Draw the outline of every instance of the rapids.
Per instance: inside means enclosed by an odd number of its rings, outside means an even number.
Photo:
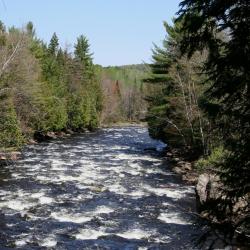
[[[54,141],[49,143],[42,143],[25,147],[23,153],[24,157],[15,164],[1,169],[0,176],[0,249],[73,249],[196,249],[193,240],[201,230],[199,224],[191,213],[194,209],[195,200],[194,187],[186,185],[180,181],[179,177],[170,171],[167,164],[157,151],[144,150],[148,148],[162,148],[163,144],[150,138],[146,128],[138,126],[104,129],[94,133],[88,133]]]

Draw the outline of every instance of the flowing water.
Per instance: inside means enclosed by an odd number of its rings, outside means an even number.
[[[149,138],[146,128],[137,126],[128,126],[128,127],[104,129],[94,133],[89,133],[47,143],[43,143],[26,147],[23,152],[24,158],[13,165],[1,169],[0,186],[0,249],[70,249],[74,250],[79,249],[196,249],[193,240],[201,229],[191,212],[195,202],[194,188],[183,183],[169,170],[168,165],[158,153],[144,149],[153,148],[160,148],[162,144]]]

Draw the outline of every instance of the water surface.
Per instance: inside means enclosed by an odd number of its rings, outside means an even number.
[[[194,203],[194,188],[181,183],[178,177],[168,169],[168,165],[158,153],[144,149],[153,148],[158,148],[163,145],[149,137],[146,128],[137,126],[104,129],[97,132],[80,135],[70,138],[26,147],[24,151],[24,158],[14,165],[1,169],[2,179],[0,183],[0,249],[9,249],[16,248],[28,250],[33,249],[177,249],[195,249],[193,240],[200,229],[195,218],[192,214]]]

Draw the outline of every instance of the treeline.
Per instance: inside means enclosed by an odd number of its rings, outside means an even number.
[[[101,73],[100,71],[104,98],[104,102],[102,116],[102,122],[107,124],[111,123],[122,122],[140,122],[145,116],[147,108],[147,104],[145,100],[145,96],[147,92],[147,87],[143,80],[147,74],[147,67],[144,65],[128,65],[124,66],[113,66],[101,68]]]
[[[154,137],[165,141],[171,148],[176,148],[190,158],[197,161],[196,166],[199,170],[214,173],[220,177],[224,184],[222,189],[224,202],[218,204],[216,212],[220,221],[229,221],[234,213],[233,207],[239,200],[249,205],[250,161],[250,58],[250,21],[250,5],[246,0],[228,1],[210,0],[206,1],[192,0],[181,1],[178,17],[173,21],[173,26],[165,23],[166,35],[162,46],[155,45],[152,58],[154,62],[150,65],[151,71],[151,76],[144,80],[153,88],[152,94],[147,97],[149,108],[147,118],[150,134]],[[237,222],[236,228],[246,222],[249,226],[249,210],[242,211],[243,219]]]
[[[91,130],[98,126],[102,105],[102,91],[98,77],[96,73],[96,66],[93,65],[89,42],[86,37],[82,36],[78,37],[74,47],[74,52],[72,53],[66,49],[61,48],[56,34],[54,33],[49,44],[47,44],[36,37],[34,28],[31,22],[26,25],[25,29],[18,29],[14,27],[7,30],[3,23],[0,21],[0,148],[16,148],[21,146],[28,138],[32,138],[36,134],[43,134],[49,131],[55,131],[55,132],[68,130],[79,131],[86,128]]]

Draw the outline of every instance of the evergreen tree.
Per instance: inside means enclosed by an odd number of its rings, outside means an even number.
[[[1,95],[0,98],[0,132],[0,149],[5,148],[18,148],[23,144],[24,140],[20,127],[19,121],[18,121],[13,102],[12,98],[11,98],[8,93],[7,95]]]
[[[84,70],[88,70],[88,69],[92,64],[92,53],[90,53],[90,46],[88,40],[85,36],[81,35],[81,36],[77,38],[77,42],[75,46],[75,52],[74,50],[75,57],[78,61],[79,59],[82,64],[84,69]]]
[[[26,27],[27,33],[29,36],[34,37],[35,35],[35,31],[33,23],[31,21],[27,23]]]
[[[166,38],[163,42],[163,47],[154,46],[152,58],[154,62],[150,65],[151,71],[151,76],[144,80],[154,86],[154,92],[146,98],[149,103],[149,108],[147,118],[150,135],[155,138],[163,140],[170,146],[179,146],[194,150],[198,153],[205,153],[206,147],[203,120],[202,115],[198,106],[197,99],[200,94],[200,76],[198,76],[196,66],[198,59],[202,60],[201,54],[196,54],[193,59],[188,60],[181,55],[179,45],[182,35],[181,29],[182,23],[176,21],[174,27],[164,23],[167,34]]]
[[[249,152],[250,144],[250,56],[249,58],[250,50],[250,6],[248,0],[234,0],[230,1],[210,0],[203,1],[195,0],[186,0],[181,2],[180,18],[183,22],[183,26],[182,30],[184,34],[181,44],[183,52],[188,53],[190,57],[194,52],[194,50],[207,48],[208,52],[208,58],[203,71],[208,75],[210,86],[207,90],[203,105],[211,120],[215,121],[213,126],[219,130],[219,134],[222,138],[224,147],[230,152],[229,156],[224,164],[221,176],[229,188],[227,194],[231,196],[240,196],[249,192],[250,174],[250,156]],[[227,34],[227,39],[223,39],[218,35],[221,31]]]
[[[1,47],[5,45],[6,43],[6,37],[5,32],[6,32],[4,24],[0,21],[0,50],[1,48]]]
[[[56,34],[57,33],[53,33],[52,37],[48,46],[48,51],[49,55],[54,56],[56,56],[57,52],[58,52],[59,42],[58,38]]]
[[[4,26],[0,21],[0,67],[5,69],[0,71],[0,136],[0,147],[19,147],[23,141],[23,136],[30,137],[37,133],[43,134],[52,131],[56,132],[69,128],[77,131],[88,128],[93,129],[97,127],[99,123],[99,118],[102,106],[102,91],[96,75],[96,68],[93,64],[87,37],[82,36],[78,38],[74,55],[60,48],[56,33],[54,33],[48,46],[36,37],[34,28],[31,22],[26,25],[26,29],[22,31],[14,27],[10,28],[7,33]],[[3,67],[9,57],[7,68]],[[3,98],[7,92],[11,94]]]

